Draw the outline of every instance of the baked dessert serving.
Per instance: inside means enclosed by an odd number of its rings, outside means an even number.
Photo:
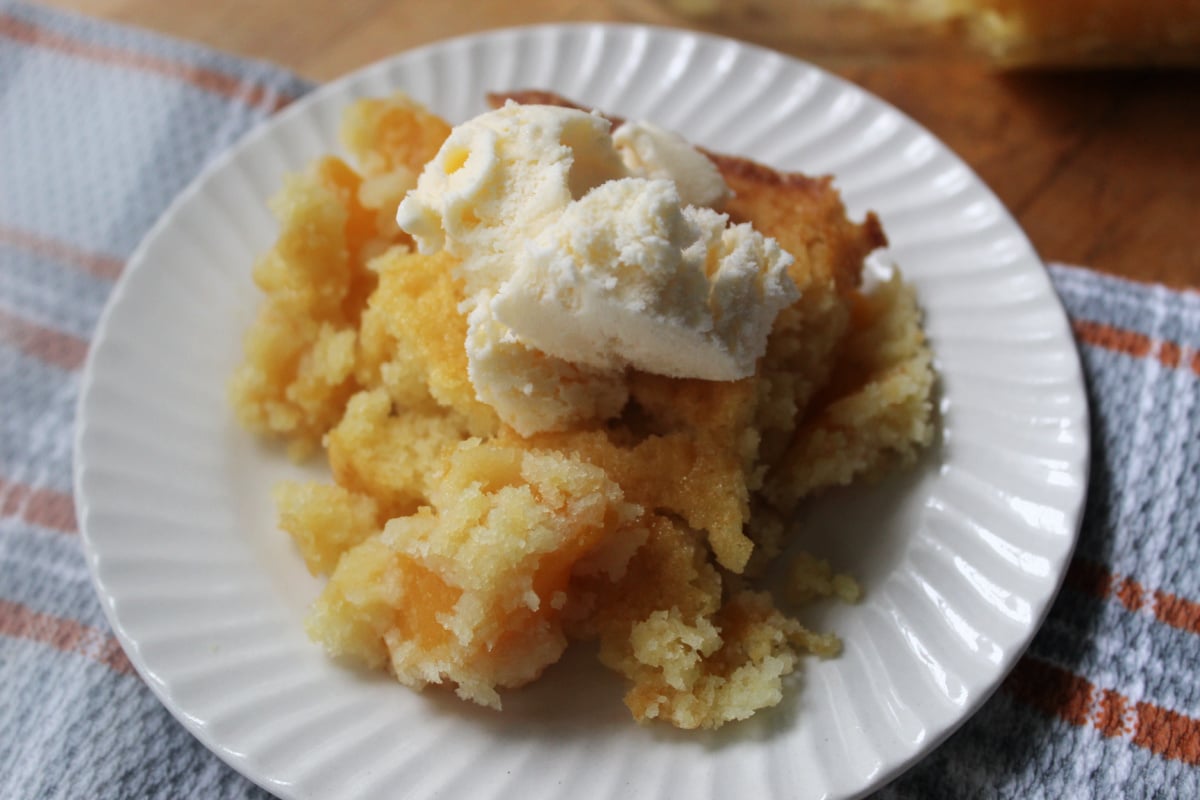
[[[636,720],[661,720],[683,728],[714,728],[777,704],[803,655],[836,656],[841,644],[833,633],[810,631],[795,618],[798,605],[823,597],[856,600],[858,584],[815,557],[786,553],[796,506],[816,493],[911,465],[935,436],[932,362],[914,293],[899,275],[865,288],[863,259],[887,242],[876,216],[850,221],[831,179],[779,172],[744,158],[705,152],[653,124],[607,118],[544,92],[518,92],[489,98],[494,110],[454,127],[404,95],[360,100],[346,110],[341,133],[350,161],[328,154],[288,180],[272,203],[280,234],[252,271],[264,298],[230,387],[232,406],[245,429],[284,442],[293,458],[326,457],[331,481],[281,484],[275,493],[279,521],[313,574],[326,580],[307,622],[309,634],[333,656],[388,671],[409,687],[441,685],[476,703],[500,709],[503,692],[535,680],[574,640],[596,641],[602,662],[627,680],[626,703]],[[767,569],[786,570],[790,596],[777,598],[756,583]]]

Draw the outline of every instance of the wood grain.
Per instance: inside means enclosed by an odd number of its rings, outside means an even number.
[[[1200,71],[1148,71],[1003,72],[953,49],[890,46],[887,34],[831,17],[825,32],[821,15],[811,15],[801,37],[791,44],[774,34],[771,43],[847,77],[900,108],[941,138],[983,177],[1020,221],[1044,259],[1080,264],[1133,279],[1200,289]],[[667,12],[658,3],[614,0],[525,0],[520,3],[489,3],[446,0],[427,2],[272,0],[250,3],[232,0],[51,0],[51,5],[176,36],[241,55],[273,61],[315,80],[328,80],[395,52],[467,32],[546,21],[617,20],[690,23]]]

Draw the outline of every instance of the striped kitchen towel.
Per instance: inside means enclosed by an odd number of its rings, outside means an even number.
[[[77,534],[71,495],[73,418],[81,368],[96,321],[127,256],[172,197],[217,153],[311,86],[283,70],[120,27],[20,3],[0,3],[0,417],[0,798],[243,798],[268,796],[211,755],[172,719],[134,672],[108,627],[92,590]],[[989,703],[935,753],[880,794],[887,798],[1200,796],[1200,435],[1200,295],[1121,281],[1079,268],[1054,265],[1050,273],[1071,317],[1081,349],[1092,407],[1094,458],[1085,526],[1062,593],[1028,653]]]

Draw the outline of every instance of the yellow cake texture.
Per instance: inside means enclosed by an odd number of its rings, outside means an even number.
[[[275,492],[280,527],[290,535],[309,570],[327,581],[308,619],[308,633],[332,655],[388,671],[408,687],[446,686],[467,700],[500,709],[503,692],[533,681],[575,640],[597,641],[602,662],[626,679],[626,705],[637,720],[662,720],[682,728],[715,728],[779,703],[803,654],[833,655],[841,648],[836,635],[806,630],[785,600],[754,588],[754,579],[787,545],[790,515],[807,496],[910,464],[934,436],[932,366],[914,293],[898,276],[867,292],[861,286],[863,259],[886,241],[876,218],[850,222],[830,180],[778,172],[743,159],[708,153],[735,194],[725,212],[776,239],[795,259],[789,270],[801,296],[779,315],[755,376],[723,383],[627,372],[625,405],[610,419],[525,437],[508,427],[475,395],[467,369],[464,289],[450,254],[421,255],[395,223],[396,208],[451,128],[406,96],[360,100],[346,111],[342,137],[355,165],[329,155],[288,180],[271,205],[281,228],[276,243],[253,268],[264,299],[229,390],[237,418],[252,433],[284,442],[297,459],[323,449],[333,481],[280,485]],[[857,584],[807,556],[789,566],[794,601],[858,598]],[[518,102],[566,103],[553,95],[517,93]]]
[[[957,23],[964,29],[971,41],[997,62],[1008,65],[1079,66],[1098,65],[1195,65],[1200,63],[1200,2],[1194,0],[1054,0],[919,0],[903,4],[890,0],[868,0],[868,5],[890,14]]]

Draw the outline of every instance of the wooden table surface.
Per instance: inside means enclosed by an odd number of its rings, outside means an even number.
[[[1003,73],[973,59],[939,50],[891,54],[880,48],[841,46],[833,35],[826,36],[818,18],[788,50],[859,84],[908,113],[959,153],[997,193],[1021,223],[1044,259],[1085,265],[1114,274],[1181,287],[1200,288],[1200,71],[1100,71]],[[545,21],[616,20],[689,23],[647,0],[524,0],[517,2],[343,0],[339,3],[269,0],[49,0],[52,5],[177,36],[240,55],[268,59],[314,80],[327,80],[404,49],[466,32]]]

